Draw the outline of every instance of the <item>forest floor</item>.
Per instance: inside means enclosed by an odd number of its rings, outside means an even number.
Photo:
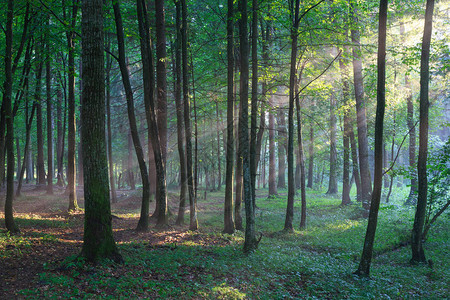
[[[242,253],[243,233],[239,231],[232,235],[221,233],[223,226],[223,191],[201,193],[198,206],[199,230],[194,232],[188,230],[188,226],[174,226],[176,215],[171,215],[169,228],[161,229],[152,228],[147,232],[134,231],[138,221],[140,205],[140,191],[119,190],[117,203],[112,204],[114,237],[125,260],[124,265],[107,262],[96,265],[85,264],[76,257],[81,250],[83,235],[83,211],[67,213],[68,200],[62,189],[56,189],[54,195],[49,195],[33,186],[25,186],[22,195],[15,199],[14,205],[16,221],[22,233],[11,237],[4,229],[0,229],[0,299],[66,298],[82,298],[221,299],[404,299],[409,298],[432,299],[448,299],[450,282],[450,218],[448,213],[441,216],[432,230],[425,245],[426,257],[433,260],[432,268],[428,265],[411,266],[408,262],[410,257],[409,236],[412,225],[414,208],[401,206],[406,191],[399,189],[390,203],[381,205],[379,222],[370,279],[357,277],[351,273],[356,270],[363,243],[367,221],[361,217],[361,211],[357,203],[341,208],[339,197],[324,195],[322,191],[308,190],[308,229],[291,233],[282,232],[286,198],[284,190],[279,191],[279,197],[266,198],[267,190],[258,190],[257,209],[257,230],[263,234],[259,249],[248,257]],[[177,213],[178,198],[175,193],[169,193],[170,212]],[[300,203],[296,198],[295,211],[295,225],[299,224]],[[82,192],[80,189],[78,203],[83,208]],[[0,222],[4,223],[4,212],[0,209]]]

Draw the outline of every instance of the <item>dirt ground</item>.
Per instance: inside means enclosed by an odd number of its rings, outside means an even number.
[[[16,242],[12,244],[0,245],[0,299],[8,299],[15,298],[16,292],[22,289],[30,288],[39,283],[39,275],[48,263],[58,263],[70,256],[75,255],[81,251],[83,236],[83,212],[67,213],[68,199],[63,188],[55,188],[53,197],[46,195],[46,191],[37,189],[33,184],[23,187],[22,195],[14,200],[14,215],[16,219],[37,219],[42,220],[42,225],[37,222],[21,222],[19,235],[25,241],[23,246]],[[138,232],[134,230],[138,222],[138,217],[120,216],[121,213],[138,213],[141,205],[140,191],[118,190],[118,202],[111,206],[114,216],[112,220],[114,236],[117,243],[128,243],[134,241],[146,241],[149,246],[156,246],[168,243],[175,243],[188,239],[201,239],[203,238],[185,234],[188,226],[179,226],[169,227],[163,230],[155,230],[152,225],[150,230],[146,232]],[[174,214],[178,211],[176,195],[169,195],[169,208]],[[84,208],[84,202],[82,189],[78,189],[78,205]],[[0,209],[0,218],[4,221],[4,200],[5,196],[4,191],[0,195],[3,203]],[[75,226],[57,226],[58,223],[66,222],[70,219]],[[150,211],[154,211],[155,203],[151,201]],[[2,223],[0,230],[5,234],[6,230]],[[44,239],[52,239],[51,244]]]

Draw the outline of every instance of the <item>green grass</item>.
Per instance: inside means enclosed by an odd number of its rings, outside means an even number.
[[[209,193],[206,202],[214,204],[199,213],[200,232],[186,232],[190,238],[176,245],[172,244],[161,247],[151,246],[145,241],[119,245],[120,250],[125,259],[125,265],[116,265],[106,262],[96,266],[86,265],[70,257],[63,266],[49,264],[46,272],[40,274],[38,287],[20,291],[27,298],[100,298],[104,299],[131,298],[178,299],[348,299],[449,299],[450,274],[449,261],[450,219],[448,213],[439,218],[425,244],[426,257],[433,261],[433,269],[426,265],[413,266],[409,264],[410,248],[404,244],[408,242],[415,209],[402,207],[403,197],[391,197],[391,203],[381,205],[370,279],[357,277],[351,273],[357,269],[363,244],[367,221],[361,217],[358,203],[341,208],[339,197],[329,197],[318,191],[308,191],[308,212],[307,229],[298,231],[300,203],[296,198],[294,223],[298,229],[292,234],[283,233],[286,196],[265,198],[266,190],[259,190],[257,202],[257,229],[264,235],[256,252],[248,256],[242,254],[243,232],[232,235],[222,234],[222,192]],[[8,237],[1,234],[0,245],[6,240],[17,239],[15,243],[27,243],[18,237]],[[396,195],[404,195],[404,190],[397,190]],[[199,240],[209,240],[205,247]]]

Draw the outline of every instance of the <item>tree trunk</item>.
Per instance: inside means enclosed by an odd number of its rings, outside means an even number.
[[[37,185],[40,187],[45,186],[46,182],[45,170],[44,161],[44,155],[43,144],[44,146],[43,127],[42,105],[41,96],[41,82],[43,62],[39,60],[38,65],[36,72],[36,78],[35,97],[37,105],[36,116],[36,127],[37,149]],[[38,45],[36,49],[38,53],[36,55],[38,60],[42,59],[39,52],[43,50],[39,49],[42,45]]]
[[[358,133],[358,139],[359,161],[361,184],[361,197],[363,206],[367,211],[369,208],[372,189],[370,170],[369,167],[368,141],[367,132],[366,109],[365,105],[361,55],[360,42],[360,33],[358,29],[352,29],[351,32],[353,59],[354,86],[356,102],[357,125]],[[350,12],[354,24],[358,24],[359,22],[357,15],[357,9],[355,0],[350,0]]]
[[[54,172],[53,167],[53,125],[52,108],[53,110],[52,99],[51,81],[52,77],[51,70],[51,65],[50,61],[51,57],[50,55],[51,51],[49,42],[47,40],[47,46],[46,75],[46,93],[47,115],[47,162],[48,166],[47,181],[47,194],[52,195],[53,193],[53,176]]]
[[[216,120],[217,140],[217,157],[218,165],[217,188],[218,192],[221,188],[222,182],[222,176],[221,161],[222,161],[221,157],[220,144],[221,144],[220,139],[220,131],[221,133],[220,127],[220,123],[221,117],[219,113],[218,102],[216,102],[215,106],[216,110],[216,114],[217,122]]]
[[[75,27],[79,1],[72,4],[71,23],[70,29],[67,33],[67,41],[69,50],[68,59],[68,137],[67,164],[68,162],[67,171],[67,191],[69,195],[69,205],[68,209],[69,211],[78,209],[76,189],[76,162],[75,158],[76,146],[76,128],[75,95],[75,64],[74,60],[75,52],[75,47],[74,43],[75,33],[74,29]]]
[[[224,233],[232,234],[235,230],[235,226],[233,216],[233,182],[234,144],[234,65],[234,61],[233,52],[234,48],[233,25],[234,13],[233,4],[233,0],[227,0],[227,80],[227,121],[226,166],[225,192],[224,215]]]
[[[313,181],[314,157],[314,133],[313,120],[311,120],[310,123],[310,130],[309,135],[310,141],[308,150],[309,154],[308,171],[308,182],[307,187],[309,188],[313,188]]]
[[[129,186],[131,190],[135,190],[136,189],[135,182],[134,174],[133,157],[133,148],[134,146],[132,134],[130,131],[128,134],[127,142],[128,141],[127,163],[127,177]]]
[[[374,188],[370,205],[369,218],[368,223],[361,260],[356,274],[362,276],[369,276],[374,242],[377,224],[378,213],[381,195],[382,184],[383,160],[382,152],[383,136],[384,115],[385,111],[385,79],[386,63],[385,59],[386,55],[386,34],[387,14],[388,0],[380,0],[379,16],[378,45],[377,68],[378,73],[377,84],[377,102],[375,126],[375,157],[374,180]]]
[[[343,87],[343,103],[344,107],[343,120],[344,125],[343,126],[343,151],[344,149],[343,158],[343,179],[342,200],[341,205],[347,205],[351,203],[350,194],[350,161],[350,130],[352,130],[350,123],[350,111],[346,108],[349,104],[350,100],[350,95],[349,76],[348,67],[344,60],[342,55],[339,60],[339,64]],[[348,47],[345,48],[346,52],[348,52]]]
[[[91,262],[96,262],[107,257],[117,262],[124,262],[115,244],[112,232],[109,193],[108,166],[106,152],[105,129],[105,88],[104,65],[103,20],[103,0],[98,0],[82,1],[82,61],[83,71],[82,75],[83,85],[81,112],[83,154],[84,170],[85,222],[83,244],[81,255]]]
[[[6,121],[6,137],[5,142],[7,158],[6,190],[5,211],[5,224],[7,231],[13,234],[18,233],[19,229],[15,223],[13,215],[14,185],[14,170],[15,166],[14,149],[14,122],[13,122],[11,106],[12,100],[12,86],[13,82],[12,77],[12,54],[13,32],[14,0],[9,0],[7,7],[6,35],[5,40],[6,44],[5,51],[5,74],[3,102]]]
[[[275,123],[274,119],[275,119],[271,108],[269,111],[269,129],[268,127],[269,133],[269,184],[268,182],[269,188],[269,197],[272,196],[277,195],[276,172],[276,168],[275,163],[276,165],[275,152]]]
[[[429,68],[430,48],[432,28],[432,23],[434,4],[434,0],[427,0],[426,6],[424,32],[423,35],[421,59],[420,74],[420,118],[419,141],[419,152],[417,168],[418,170],[418,192],[417,203],[411,241],[412,255],[411,263],[426,262],[423,246],[423,230],[427,205],[427,187],[428,189],[427,172],[428,134],[429,88]]]
[[[64,141],[63,126],[62,121],[63,117],[62,110],[62,104],[63,96],[62,91],[60,86],[57,90],[56,118],[57,136],[56,146],[57,150],[57,186],[63,187],[65,183],[64,179],[63,160],[64,146],[63,148]]]
[[[284,229],[284,231],[293,232],[294,200],[295,193],[294,170],[294,109],[296,93],[295,89],[297,78],[296,79],[297,48],[299,16],[299,0],[295,0],[295,5],[294,12],[291,13],[294,17],[292,21],[291,36],[291,48],[290,69],[289,92],[289,102],[288,125],[288,146],[287,150],[288,172],[288,193],[286,215]],[[279,188],[280,186],[280,173],[279,175]],[[282,119],[284,119],[283,115]]]
[[[278,177],[277,188],[286,188],[285,178],[286,162],[286,146],[287,136],[285,120],[285,114],[282,108],[280,106],[277,113],[278,133]]]
[[[336,142],[336,138],[337,126],[335,110],[336,106],[336,100],[332,94],[330,100],[330,163],[329,184],[327,194],[332,195],[338,193],[337,182],[337,161]]]
[[[182,91],[181,81],[182,79],[181,50],[182,36],[181,5],[180,1],[175,1],[176,7],[176,20],[177,34],[175,54],[175,71],[176,75],[175,94],[175,98],[177,121],[177,139],[180,169],[180,196],[179,209],[176,224],[180,225],[184,224],[184,220],[186,201],[186,196],[188,188],[187,184],[186,161],[186,157],[184,147],[185,134],[184,133],[184,122],[183,109],[184,109],[181,97]]]
[[[258,52],[257,48],[258,42],[258,17],[257,13],[258,7],[258,0],[252,0],[252,21],[251,40],[252,72],[252,88],[251,93],[250,138],[250,161],[251,183],[251,187],[252,199],[256,200],[256,175],[258,162],[257,161],[257,151],[256,147],[257,131],[257,124],[258,102]],[[256,203],[255,201],[252,202]]]
[[[121,15],[120,11],[119,2],[115,2],[113,5],[118,43],[119,55],[119,63],[123,84],[125,90],[127,102],[127,110],[130,127],[132,141],[133,143],[137,158],[143,186],[142,201],[142,207],[148,207],[150,199],[150,186],[146,163],[145,162],[143,149],[140,142],[136,121],[134,106],[134,99],[130,79],[129,71],[126,64],[124,35]],[[138,224],[137,230],[148,230],[148,209],[143,211],[141,209],[141,218]],[[167,224],[166,212],[167,214],[166,207],[161,206],[162,210],[165,214],[161,220],[158,215],[157,224],[160,225]],[[130,170],[128,170],[130,175]]]

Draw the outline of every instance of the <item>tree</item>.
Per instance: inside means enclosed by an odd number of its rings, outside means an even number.
[[[354,273],[360,276],[369,276],[374,242],[377,224],[379,206],[381,197],[382,182],[383,152],[383,131],[385,107],[385,101],[386,55],[386,37],[388,0],[380,0],[379,13],[378,45],[377,66],[378,75],[377,78],[377,103],[375,127],[375,158],[374,181],[374,187],[370,204],[369,218],[365,238],[363,250],[358,270]]]
[[[47,181],[47,194],[53,195],[53,122],[52,111],[53,107],[52,102],[52,94],[51,83],[52,79],[51,66],[51,52],[50,43],[47,39],[46,52],[46,93],[47,115],[47,162],[48,166]],[[46,24],[49,25],[49,22]]]
[[[192,137],[190,111],[189,89],[188,86],[188,64],[187,41],[187,6],[185,0],[181,0],[182,16],[182,32],[181,36],[182,40],[182,71],[183,91],[184,113],[186,145],[187,165],[187,176],[190,210],[190,223],[189,230],[198,230],[197,209],[197,199],[195,191],[195,182],[193,168]]]
[[[336,139],[337,128],[336,113],[335,111],[336,107],[336,100],[333,94],[330,97],[330,165],[329,184],[327,194],[335,194],[338,192],[337,183],[337,160]]]
[[[118,0],[113,4],[116,26],[119,54],[119,63],[123,84],[125,90],[127,103],[127,110],[130,127],[131,136],[138,161],[143,186],[142,197],[142,207],[146,207],[141,210],[141,217],[137,229],[140,230],[148,230],[148,209],[150,198],[150,185],[147,168],[145,162],[143,149],[140,142],[135,113],[133,92],[131,85],[129,72],[126,64],[124,36],[121,13]],[[165,214],[161,220],[159,216],[157,221],[159,225],[166,224],[167,220]],[[128,170],[129,175],[131,170]]]
[[[123,261],[115,243],[112,232],[109,196],[108,170],[105,135],[105,95],[104,66],[103,19],[103,0],[98,0],[82,1],[82,63],[83,71],[82,76],[83,84],[81,114],[83,154],[85,210],[84,232],[83,245],[81,254],[87,261],[95,262],[107,257],[119,263]]]
[[[249,58],[248,31],[247,24],[248,20],[247,7],[247,0],[241,0],[238,2],[239,6],[239,11],[241,15],[239,21],[239,30],[241,62],[241,70],[239,92],[241,110],[239,120],[240,125],[239,138],[240,155],[242,160],[243,178],[243,196],[245,207],[246,222],[244,248],[244,253],[249,253],[254,251],[258,247],[258,242],[256,238],[255,225],[255,211],[254,200],[252,196],[251,177],[251,171],[249,151],[248,115],[248,88],[249,66]]]
[[[354,87],[356,102],[356,115],[357,121],[358,143],[359,161],[361,185],[361,196],[364,208],[368,210],[372,189],[371,178],[369,164],[367,129],[366,110],[364,96],[364,91],[362,69],[362,64],[360,44],[360,33],[358,29],[353,27],[351,33],[353,60]],[[355,0],[350,0],[350,14],[355,27],[359,22],[357,15],[357,5]]]
[[[228,0],[227,5],[227,122],[226,157],[226,171],[224,213],[224,232],[232,234],[235,230],[235,226],[233,216],[233,181],[234,143],[234,65],[234,61],[233,52],[234,48],[233,43],[233,23],[234,15],[233,0]]]
[[[72,10],[69,18],[70,18],[71,25],[67,31],[66,34],[68,49],[68,124],[68,138],[67,161],[67,192],[69,196],[69,205],[68,209],[69,211],[78,209],[76,189],[76,163],[75,159],[76,145],[76,126],[75,103],[75,40],[75,28],[79,3],[79,0],[75,0],[72,4]]]
[[[177,34],[175,54],[175,71],[176,75],[175,92],[175,97],[177,121],[177,139],[180,168],[180,199],[179,210],[176,224],[180,225],[184,223],[184,220],[186,196],[188,188],[187,184],[186,161],[186,157],[184,147],[184,138],[185,140],[184,129],[183,104],[181,101],[181,95],[182,91],[181,82],[182,78],[181,51],[182,35],[181,6],[180,1],[175,1],[176,9],[176,22]]]
[[[12,86],[13,82],[12,75],[12,50],[13,36],[14,2],[13,0],[9,0],[7,8],[6,36],[5,65],[4,98],[4,107],[6,123],[6,137],[5,142],[7,158],[7,176],[6,174],[7,184],[5,206],[5,225],[7,230],[12,233],[18,233],[19,229],[15,223],[13,215],[14,185],[14,170],[15,166],[14,149],[14,125],[11,108],[12,92]]]
[[[411,263],[425,262],[426,259],[423,247],[423,231],[427,202],[428,183],[427,178],[427,165],[428,143],[428,132],[429,122],[428,118],[429,108],[429,70],[430,48],[432,28],[434,4],[434,0],[427,0],[426,5],[424,30],[422,42],[422,46],[420,66],[420,118],[419,141],[419,153],[417,167],[418,173],[418,193],[416,210],[411,239],[411,244],[412,256]]]

